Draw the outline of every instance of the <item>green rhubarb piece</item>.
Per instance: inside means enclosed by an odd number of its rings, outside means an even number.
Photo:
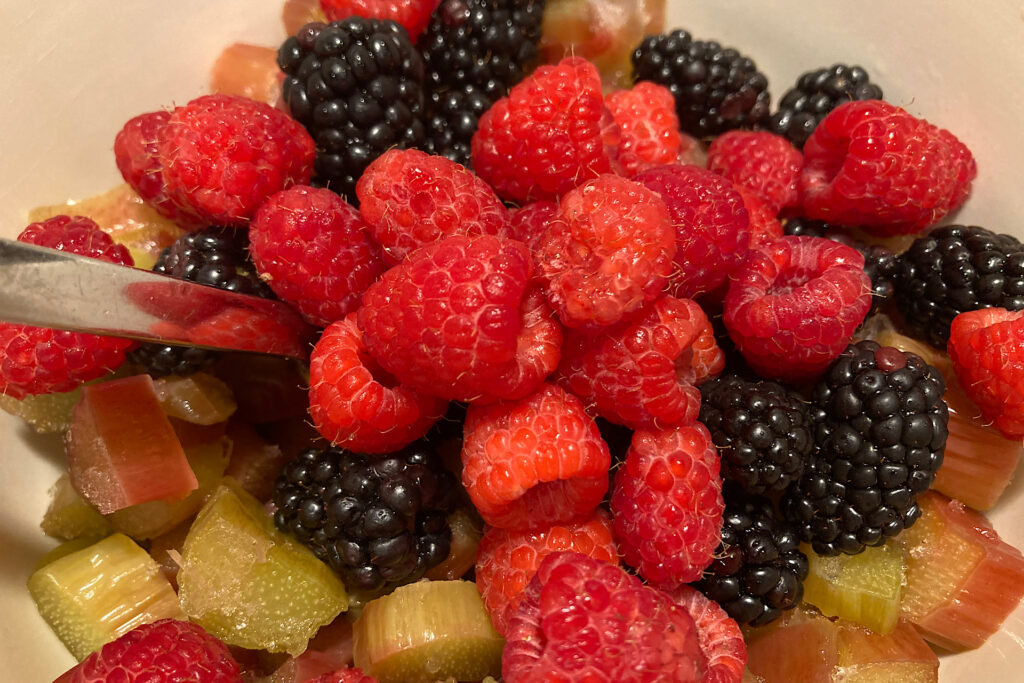
[[[221,481],[230,459],[230,442],[224,437],[214,441],[185,448],[186,458],[198,482],[198,487],[182,499],[171,501],[161,500],[151,501],[130,506],[106,515],[105,519],[114,530],[128,535],[137,540],[151,539],[166,533],[197,513],[206,499]]]
[[[90,538],[94,541],[109,535],[112,531],[110,523],[99,511],[85,500],[73,487],[67,474],[63,474],[50,489],[51,501],[41,523],[42,530],[51,537],[62,540],[70,540],[82,537]]]
[[[154,560],[130,538],[120,534],[114,534],[90,546],[67,554],[35,571],[28,580],[28,587],[41,615],[72,654],[80,661],[107,643],[140,625],[166,618],[184,618],[173,588]]]
[[[275,528],[271,518],[260,503],[231,480],[227,480],[210,497],[198,514],[184,542],[181,566],[177,579],[181,604],[188,617],[227,643],[246,648],[298,654],[321,626],[329,623],[349,605],[346,590],[340,578],[307,548]]]
[[[65,432],[70,425],[72,409],[81,397],[81,387],[68,392],[33,395],[28,396],[20,400],[7,396],[0,395],[0,409],[21,418],[40,434]]]
[[[450,581],[422,581],[404,586],[367,604],[353,628],[353,654],[355,665],[384,683],[433,683],[439,680],[477,681],[489,676],[500,676],[504,640],[494,629],[474,582],[454,580]]]

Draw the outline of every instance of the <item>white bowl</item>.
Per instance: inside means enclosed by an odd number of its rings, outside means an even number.
[[[276,46],[284,37],[280,22],[281,0],[178,0],[174,2],[126,2],[110,0],[62,4],[58,13],[31,3],[0,0],[0,18],[6,27],[0,85],[5,100],[0,116],[0,226],[0,233],[13,238],[24,225],[28,208],[96,194],[120,182],[111,151],[113,138],[124,121],[137,114],[189,100],[205,91],[210,66],[222,47],[236,40]],[[972,197],[956,219],[1024,237],[1024,192],[1019,191],[1019,161],[1024,158],[1024,138],[1019,131],[1019,113],[1024,103],[1024,54],[1019,50],[1024,10],[1010,0],[964,3],[902,3],[868,0],[853,4],[779,0],[718,0],[703,2],[669,0],[669,25],[687,28],[697,39],[715,39],[752,57],[769,78],[775,99],[804,71],[838,62],[861,63],[884,88],[887,99],[953,132],[970,146],[980,170]],[[0,659],[5,665],[4,680],[50,681],[75,662],[39,617],[24,585],[38,557],[53,545],[38,528],[47,503],[47,490],[57,477],[63,462],[59,439],[37,437],[18,420],[0,412],[0,428],[7,440],[0,462],[0,499],[4,500],[4,523],[0,529]],[[977,651],[942,658],[940,681],[1019,679],[1024,663],[1024,609],[1017,609],[1000,633]],[[990,517],[1002,538],[1024,547],[1024,493],[1013,485]]]

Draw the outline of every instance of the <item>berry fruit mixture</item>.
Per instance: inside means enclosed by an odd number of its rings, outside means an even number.
[[[1021,455],[1024,426],[1024,244],[996,227],[948,224],[969,195],[979,166],[950,121],[927,121],[884,99],[883,90],[860,65],[809,65],[794,87],[776,86],[754,61],[755,51],[661,26],[656,1],[623,8],[579,0],[287,0],[279,47],[230,45],[214,67],[214,92],[127,120],[111,145],[125,185],[67,211],[38,209],[18,240],[287,304],[319,331],[306,360],[234,354],[0,323],[0,407],[62,441],[67,470],[54,485],[41,529],[58,542],[26,580],[40,615],[79,663],[56,681],[334,683],[939,681],[941,652],[979,648],[1024,599],[1024,554],[1001,539],[983,514],[998,502]],[[614,12],[620,27],[609,34],[600,12]]]

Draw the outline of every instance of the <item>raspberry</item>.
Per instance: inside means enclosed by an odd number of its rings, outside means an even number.
[[[619,160],[626,176],[631,177],[645,167],[676,163],[682,151],[682,137],[675,109],[675,101],[671,93],[664,87],[649,81],[643,81],[635,85],[632,89],[615,91],[606,97],[605,102],[615,121],[620,127],[622,135],[619,151]]]
[[[313,350],[310,360],[310,415],[318,431],[333,444],[359,453],[385,453],[399,449],[423,436],[445,412],[447,405],[445,401],[387,381],[366,351],[353,313],[343,320],[334,323],[325,330]]]
[[[0,394],[20,400],[32,395],[70,391],[83,382],[101,377],[124,363],[126,353],[135,343],[126,339],[0,322]],[[133,266],[133,260],[126,248],[117,244],[89,218],[62,216],[28,225],[18,237],[19,241],[62,251],[66,251],[126,266]]]
[[[665,202],[676,231],[675,271],[669,279],[670,293],[678,297],[690,298],[714,290],[726,281],[731,271],[741,263],[749,246],[749,218],[741,197],[729,181],[705,169],[692,166],[670,165],[652,168],[638,174],[634,179],[658,193]]]
[[[611,507],[617,540],[626,563],[636,568],[649,584],[669,590],[699,578],[710,563],[719,541],[724,506],[717,451],[706,428],[700,422],[689,425],[652,430],[644,429],[635,431],[623,466],[616,471]]]
[[[249,230],[251,256],[257,268],[269,286],[279,297],[295,306],[308,322],[322,327],[341,319],[358,308],[362,294],[386,269],[380,250],[368,234],[368,227],[358,211],[332,191],[297,185],[273,195],[257,211]]]
[[[525,243],[529,248],[532,254],[538,254],[547,230],[548,223],[559,215],[559,203],[547,200],[539,200],[522,207],[511,214],[511,221],[510,232],[514,238]]]
[[[844,225],[858,225],[879,236],[916,233],[937,222],[964,202],[977,172],[976,164],[969,150],[952,134],[882,100],[852,101],[837,107],[820,123],[804,146],[804,166],[801,179],[803,210],[808,217]]]
[[[377,242],[382,246],[386,260],[392,265],[401,262],[411,250],[452,234],[506,236],[509,226],[509,213],[490,187],[466,168],[444,157],[428,155],[418,150],[403,150],[393,149],[380,156],[369,165],[356,185],[356,194],[360,203],[360,210]]]
[[[205,226],[207,222],[189,210],[176,204],[168,195],[163,176],[159,150],[160,138],[171,115],[169,111],[158,111],[139,115],[129,120],[115,137],[114,148],[115,162],[123,178],[141,198],[161,215],[187,230],[193,230]]]
[[[701,649],[707,660],[707,671],[701,683],[740,683],[743,679],[747,661],[747,652],[743,635],[737,623],[714,601],[707,598],[691,586],[683,585],[668,593],[674,602],[685,609],[694,620],[697,630]]]
[[[561,358],[563,339],[562,328],[542,289],[535,285],[527,290],[520,308],[521,331],[518,338],[515,357],[495,380],[489,390],[476,399],[476,403],[482,404],[496,401],[522,398],[534,392],[557,367]]]
[[[539,269],[549,288],[549,299],[567,327],[604,326],[616,323],[629,313],[661,296],[671,270],[676,237],[664,203],[656,194],[638,183],[616,176],[604,175],[568,192],[561,200],[559,214],[549,222],[537,255]]]
[[[617,566],[571,552],[558,552],[545,558],[524,593],[523,600],[509,627],[509,635],[502,659],[502,675],[506,683],[550,683],[612,681],[623,683],[670,681],[677,683],[694,683],[704,680],[707,665],[693,618],[664,593],[647,586]]]
[[[305,184],[310,180],[315,149],[313,141],[300,124],[283,112],[264,103],[237,96],[223,95],[206,95],[193,100],[173,112],[164,129],[159,149],[167,193],[175,203],[217,225],[245,226],[258,208],[269,196],[294,184]]]
[[[749,248],[754,249],[762,247],[772,240],[785,235],[782,223],[778,220],[776,212],[753,193],[740,187],[735,188],[742,198],[744,206],[747,210],[749,219]]]
[[[537,392],[523,399],[486,406],[470,405],[466,415],[462,453],[462,481],[477,509],[488,524],[503,528],[526,529],[543,524],[558,524],[590,515],[603,498],[608,487],[609,451],[594,422],[586,413],[579,399],[555,385],[544,384]]]
[[[328,21],[338,21],[355,15],[367,18],[389,19],[401,25],[408,32],[410,40],[414,42],[427,26],[433,11],[440,0],[319,0],[319,4]]]
[[[1001,308],[991,308],[962,313],[953,320],[948,348],[957,376],[969,397],[980,407],[985,420],[991,422],[1007,439],[1018,440],[1024,438],[1024,395],[1020,392],[1024,383],[1024,311],[1011,312]]]
[[[635,429],[688,423],[696,420],[701,396],[694,385],[724,369],[724,357],[716,344],[710,323],[699,305],[691,300],[663,297],[646,308],[636,317],[595,334],[586,331],[568,333],[559,370],[559,381],[607,420]]]
[[[554,552],[571,551],[614,564],[618,564],[618,556],[614,541],[610,514],[599,508],[592,516],[574,523],[543,526],[533,530],[519,531],[487,527],[480,541],[475,568],[475,580],[491,619],[499,633],[507,634],[508,625],[519,605],[523,592],[543,559]]]
[[[366,674],[359,668],[354,667],[339,670],[305,681],[305,683],[378,683],[378,679],[372,676]]]
[[[844,349],[853,332],[863,320],[871,304],[871,282],[863,268],[865,258],[851,247],[824,238],[787,236],[775,240],[758,250],[752,251],[743,266],[735,272],[725,299],[724,321],[730,336],[748,364],[763,378],[797,382],[816,378]]]
[[[595,66],[581,58],[567,58],[555,65],[545,65],[511,89],[508,96],[497,101],[480,119],[478,129],[472,140],[472,159],[474,169],[503,199],[523,203],[539,199],[555,199],[577,186],[599,175],[615,171],[618,163],[613,160],[621,133],[603,102],[600,76]]]
[[[783,208],[799,205],[799,181],[803,161],[801,153],[783,137],[766,132],[737,131],[728,131],[714,140],[708,150],[708,169],[726,178],[736,185],[753,193],[777,213]]]
[[[104,683],[112,681],[123,683],[176,683],[184,681],[202,681],[206,683],[241,683],[242,679],[237,662],[232,657],[226,645],[197,625],[186,621],[165,619],[139,626],[94,652],[79,664],[60,678],[62,683]]]
[[[522,326],[520,308],[531,273],[531,260],[524,244],[488,236],[454,235],[414,251],[400,264],[392,268],[367,290],[357,316],[366,347],[382,368],[410,387],[446,399],[468,401],[503,390],[494,383],[516,359]]]

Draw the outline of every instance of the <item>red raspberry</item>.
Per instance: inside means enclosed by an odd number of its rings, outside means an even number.
[[[355,15],[363,17],[393,20],[405,28],[412,43],[415,44],[419,36],[428,25],[431,14],[438,5],[440,0],[319,0],[319,4],[328,21],[336,21]]]
[[[521,331],[518,338],[515,358],[493,382],[491,387],[474,402],[480,404],[522,398],[534,392],[557,367],[561,358],[563,339],[563,331],[552,308],[547,301],[544,291],[538,286],[534,285],[527,290],[520,308]]]
[[[178,205],[169,197],[165,186],[159,154],[159,141],[171,114],[165,110],[139,115],[129,120],[115,137],[114,146],[115,162],[123,178],[141,198],[161,215],[187,230],[197,230],[208,225],[201,217]]]
[[[581,58],[569,57],[554,65],[541,66],[530,76],[512,88],[508,96],[498,101],[481,117],[472,141],[472,167],[502,198],[523,204],[538,199],[556,199],[573,188],[601,174],[614,172],[618,165],[614,158],[621,133],[603,102],[600,74],[591,63]]]
[[[645,585],[618,566],[571,552],[559,552],[545,557],[525,591],[520,607],[510,624],[507,642],[502,659],[502,675],[505,683],[596,683],[604,681],[619,683],[652,683],[660,680],[678,683],[696,683],[703,681],[707,666],[693,619],[662,592]]]
[[[414,149],[403,150],[393,149],[374,160],[363,173],[356,186],[361,212],[391,266],[401,262],[409,252],[416,248],[453,234],[506,236],[509,231],[510,214],[490,187],[466,168],[444,157],[431,155]]]
[[[635,429],[686,423],[696,420],[700,404],[700,392],[694,385],[720,372],[724,367],[724,356],[715,341],[711,325],[700,306],[691,300],[664,297],[646,308],[636,317],[595,334],[585,331],[568,333],[559,370],[559,381],[607,420]]]
[[[741,197],[729,181],[710,171],[694,166],[671,165],[652,168],[639,173],[634,179],[660,195],[665,202],[676,231],[675,269],[670,279],[670,293],[681,298],[693,298],[703,293],[712,291],[725,282],[732,270],[742,262],[749,245],[749,218]]]
[[[365,674],[360,668],[354,667],[339,670],[316,677],[303,682],[304,683],[378,683],[378,679],[372,676]]]
[[[651,585],[668,589],[699,579],[720,542],[720,533],[724,506],[718,454],[707,429],[698,421],[690,425],[651,430],[645,429],[635,431],[623,465],[616,472],[611,504],[616,536],[626,563],[634,567]]]
[[[754,194],[748,190],[736,187],[748,212],[750,240],[749,249],[756,249],[785,234],[782,224],[777,217],[777,213]]]
[[[366,347],[382,368],[413,389],[452,400],[469,401],[502,389],[493,383],[515,362],[522,328],[521,305],[531,273],[531,259],[524,244],[494,237],[453,235],[412,252],[401,264],[393,267],[365,292],[358,319]]]
[[[106,683],[116,681],[120,683],[177,683],[185,681],[201,681],[205,683],[242,683],[239,667],[225,644],[197,625],[184,621],[165,619],[153,623],[141,625],[102,647],[58,679],[59,683]]]
[[[445,401],[387,381],[365,350],[355,317],[353,313],[345,319],[334,323],[325,330],[313,350],[310,361],[310,414],[318,431],[333,444],[359,453],[385,453],[398,450],[424,435],[446,411],[447,405]]]
[[[559,204],[555,202],[546,200],[538,200],[512,212],[511,217],[510,233],[513,238],[523,242],[529,247],[531,254],[537,254],[546,234],[548,224],[559,214]]]
[[[975,161],[967,147],[949,132],[911,115],[902,109],[880,100],[846,102],[830,112],[814,131],[803,148],[804,166],[801,181],[804,214],[808,217],[842,225],[861,226],[880,236],[915,233],[937,222],[964,202],[977,172]]]
[[[672,268],[676,237],[664,203],[657,194],[637,183],[614,175],[604,175],[570,191],[562,198],[558,216],[549,223],[537,255],[538,266],[549,287],[548,297],[563,323],[569,327],[604,326],[616,323],[626,314],[661,296]]]
[[[626,176],[630,178],[645,167],[678,163],[682,149],[682,136],[680,132],[675,100],[667,88],[650,81],[641,81],[629,90],[618,90],[608,95],[605,101],[622,133],[618,157]]]
[[[864,270],[864,257],[853,248],[824,238],[787,236],[775,240],[757,250],[752,250],[744,266],[735,272],[724,302],[724,322],[731,338],[751,368],[764,378],[797,382],[815,379],[846,347],[852,334],[864,319],[871,305],[871,282]]]
[[[238,96],[218,95],[202,96],[175,110],[168,121],[160,141],[159,151],[167,193],[174,202],[206,219],[207,223],[244,227],[258,208],[269,196],[294,184],[307,184],[311,177],[315,148],[313,140],[301,125],[285,113],[264,103]]]
[[[386,269],[379,247],[370,237],[368,227],[357,210],[332,191],[297,185],[272,196],[258,209],[249,229],[251,256],[262,277],[280,298],[295,306],[308,322],[322,327],[341,319],[358,308],[363,293]]]
[[[0,393],[19,400],[31,395],[70,391],[83,382],[101,377],[124,363],[126,353],[135,343],[126,339],[0,322]],[[133,266],[132,257],[124,246],[117,244],[90,219],[83,217],[56,216],[47,220],[29,225],[18,237],[19,241],[62,251],[66,251],[126,266]]]
[[[1008,439],[1020,441],[1024,436],[1024,316],[1024,311],[1011,312],[1001,308],[991,308],[961,313],[952,321],[948,351],[958,378],[968,396],[980,407],[984,419],[990,422]]]
[[[469,405],[465,422],[462,454],[462,481],[481,516],[487,523],[497,527],[525,529],[541,525],[563,523],[590,515],[605,495],[608,486],[609,450],[593,420],[586,413],[579,399],[555,385],[544,384],[537,392],[523,399],[503,402],[488,406]]]
[[[708,667],[702,683],[742,683],[748,657],[744,639],[739,625],[716,603],[691,586],[683,585],[668,593],[674,602],[685,609],[694,620],[697,628],[701,649],[707,659]]]
[[[799,182],[803,161],[801,153],[786,138],[767,132],[734,130],[725,133],[715,139],[708,149],[708,169],[726,178],[737,186],[754,194],[777,213],[784,208],[799,205]]]
[[[597,508],[591,517],[574,523],[543,526],[533,530],[511,530],[487,527],[480,541],[475,568],[475,580],[491,619],[499,633],[506,634],[509,622],[516,612],[524,590],[543,559],[554,552],[571,551],[614,564],[618,564],[618,556],[613,536],[611,517],[606,511]]]

